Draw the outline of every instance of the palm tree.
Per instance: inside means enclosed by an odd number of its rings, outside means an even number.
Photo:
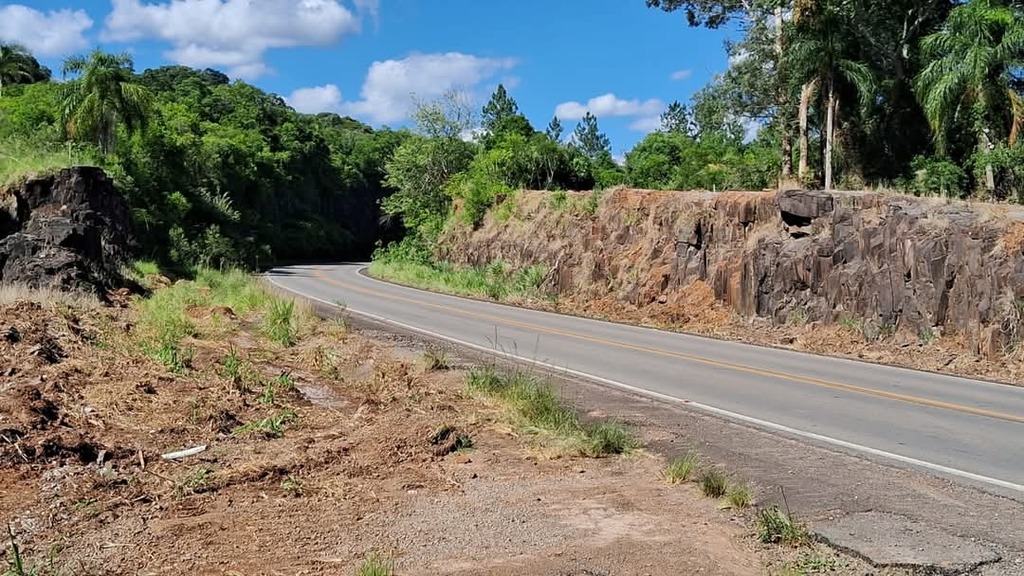
[[[974,132],[979,150],[987,151],[1005,137],[1013,144],[1024,116],[1022,96],[1015,88],[1014,71],[1024,64],[1024,15],[1007,0],[971,0],[967,3],[952,9],[942,29],[922,39],[922,51],[933,60],[919,73],[915,87],[923,109],[934,133],[940,152],[944,152],[948,143],[947,135],[954,124],[965,122]],[[994,174],[991,164],[986,164],[986,188],[995,189]]]
[[[143,86],[134,82],[133,61],[127,53],[116,55],[96,50],[87,56],[73,56],[64,61],[63,75],[78,74],[77,78],[64,84],[60,97],[62,122],[71,137],[87,137],[93,139],[105,155],[114,151],[118,124],[123,124],[130,133],[146,128],[152,97],[151,93]]]
[[[824,161],[826,190],[833,190],[833,157],[836,127],[835,118],[839,104],[838,94],[852,92],[858,95],[861,107],[866,107],[875,93],[876,83],[871,69],[856,58],[857,35],[851,17],[852,11],[848,0],[820,0],[806,7],[798,22],[794,23],[786,59],[793,76],[790,80],[801,86],[802,100],[809,100],[817,87],[824,92],[825,126],[825,140]],[[802,132],[806,133],[806,117],[802,121]]]
[[[0,43],[0,96],[2,96],[3,87],[5,83],[17,83],[21,81],[31,81],[33,77],[31,70],[32,59],[27,49],[20,45],[16,44],[8,44]]]

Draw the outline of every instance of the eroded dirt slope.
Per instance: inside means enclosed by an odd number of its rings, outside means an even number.
[[[220,306],[190,306],[187,315],[199,329],[181,345],[189,354],[188,368],[176,374],[139,350],[137,310],[96,307],[85,309],[23,301],[0,306],[0,499],[0,516],[9,521],[30,564],[45,566],[52,557],[54,574],[350,574],[371,549],[396,557],[398,574],[763,574],[804,552],[764,548],[751,535],[749,518],[721,510],[717,501],[700,497],[694,485],[670,486],[660,479],[664,461],[649,454],[597,459],[544,457],[500,417],[495,407],[466,395],[462,370],[428,370],[420,359],[354,333],[343,322],[306,320],[292,348],[269,343],[262,336],[260,319]],[[431,437],[444,426],[473,438],[473,450],[450,452],[452,446]],[[206,445],[201,453],[170,461],[161,454]],[[12,561],[7,548],[0,562]]]

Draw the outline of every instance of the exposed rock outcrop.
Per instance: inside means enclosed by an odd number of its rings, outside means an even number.
[[[0,192],[0,280],[4,283],[19,283],[34,287],[50,287],[63,290],[88,292],[104,296],[108,290],[122,283],[119,270],[126,257],[130,238],[130,222],[127,204],[101,168],[75,167],[62,170],[56,175],[28,180],[14,189]]]
[[[741,315],[767,317],[780,324],[799,318],[800,322],[833,322],[844,317],[858,320],[867,331],[905,330],[915,334],[954,330],[968,335],[976,350],[987,355],[1001,353],[1007,345],[1024,339],[1024,214],[1018,209],[869,193],[828,193],[802,190],[756,193],[666,192],[619,190],[606,195],[593,216],[585,210],[585,197],[576,196],[561,210],[543,193],[526,193],[519,199],[518,216],[500,222],[490,216],[479,230],[458,229],[449,233],[442,243],[440,258],[459,264],[480,264],[500,259],[514,266],[541,264],[555,268],[549,277],[552,289],[582,300],[610,297],[640,307],[667,302],[699,280],[711,286],[716,297]]]

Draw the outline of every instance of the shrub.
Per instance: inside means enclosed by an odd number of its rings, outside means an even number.
[[[708,470],[703,473],[700,478],[700,484],[702,493],[706,496],[714,498],[719,498],[725,495],[728,489],[728,480],[726,476],[723,472],[716,470]]]
[[[799,545],[808,541],[809,535],[803,525],[788,514],[781,511],[776,504],[760,511],[757,521],[757,528],[759,540],[765,544],[776,543],[790,545]]]

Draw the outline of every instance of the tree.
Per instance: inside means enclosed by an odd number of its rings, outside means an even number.
[[[924,38],[922,45],[924,53],[933,59],[918,75],[916,86],[923,109],[936,137],[941,152],[945,151],[950,132],[955,126],[962,125],[973,134],[979,152],[986,154],[1003,140],[1015,140],[1024,116],[1024,100],[1021,93],[1020,67],[1024,64],[1024,18],[1020,7],[1001,0],[971,0],[965,4],[954,8],[940,30]],[[986,189],[996,188],[992,164],[986,161]]]
[[[587,111],[574,130],[573,143],[584,155],[594,161],[604,158],[611,159],[610,139],[599,130],[597,118],[591,112]]]
[[[95,50],[88,56],[73,56],[65,60],[62,71],[65,77],[69,74],[80,75],[64,85],[61,96],[61,123],[72,137],[87,136],[97,143],[104,155],[109,154],[115,149],[117,126],[121,123],[131,133],[144,129],[148,122],[153,97],[150,91],[141,85],[134,82],[133,61],[127,53],[116,55]]]
[[[833,190],[833,153],[835,146],[836,123],[835,118],[841,89],[846,88],[843,92],[856,94],[859,98],[861,107],[866,108],[876,93],[876,84],[871,68],[856,59],[858,38],[851,19],[846,0],[818,0],[793,27],[784,62],[791,73],[793,82],[802,88],[815,82],[824,90],[825,104],[825,146],[823,163],[825,168],[825,190]]]
[[[683,134],[689,136],[693,135],[693,129],[691,115],[686,105],[674,100],[660,116],[661,130],[665,132]]]
[[[548,137],[555,142],[560,142],[563,131],[563,127],[557,115],[552,117],[545,132]]]
[[[492,132],[504,121],[520,113],[515,100],[509,96],[503,84],[499,84],[487,104],[483,107],[482,114],[482,124],[484,129]]]
[[[15,44],[0,44],[0,97],[2,95],[3,88],[5,84],[16,84],[25,81],[32,81],[31,64],[32,60],[31,56],[27,50],[22,46]]]

